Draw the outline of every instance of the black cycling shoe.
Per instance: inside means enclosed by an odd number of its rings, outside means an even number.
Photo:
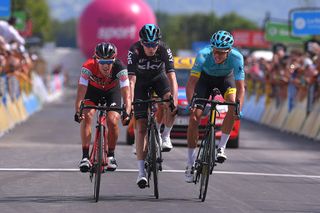
[[[146,177],[142,176],[138,176],[136,183],[137,183],[138,187],[142,189],[146,187],[147,185],[147,181]]]
[[[80,163],[79,166],[81,172],[84,173],[88,172],[90,170],[91,166],[91,164],[88,158],[83,158]]]

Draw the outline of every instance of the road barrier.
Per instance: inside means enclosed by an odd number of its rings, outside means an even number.
[[[53,101],[60,97],[61,93],[62,95],[64,78],[63,74],[55,74],[51,76],[48,82],[48,86],[45,85],[43,79],[39,76],[37,74],[33,73],[31,77],[31,85],[28,85],[28,83],[20,81],[14,76],[8,76],[4,75],[0,77],[0,112],[1,116],[0,123],[0,137],[13,128],[18,124],[25,121],[33,114],[41,109],[44,103]]]

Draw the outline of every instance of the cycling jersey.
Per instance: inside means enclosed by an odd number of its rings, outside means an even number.
[[[170,84],[168,79],[165,73],[175,72],[174,67],[174,63],[172,54],[170,49],[166,45],[164,42],[160,42],[157,50],[154,56],[147,56],[144,51],[143,47],[140,42],[136,42],[130,47],[128,54],[128,75],[136,75],[136,82],[134,92],[134,100],[140,99],[145,100],[149,98],[147,92],[148,88],[151,87],[159,97],[163,97],[166,93],[170,92]],[[147,117],[147,105],[136,105],[134,108],[134,114],[136,119],[145,118]]]
[[[167,47],[165,43],[160,42],[157,50],[154,56],[147,56],[144,51],[143,47],[139,41],[131,46],[128,53],[128,75],[137,75],[137,80],[140,79],[148,80],[152,79],[160,74],[160,73],[165,72],[169,73],[170,72],[174,72],[174,63],[172,54],[171,49]]]
[[[198,55],[197,56],[193,67],[191,71],[191,76],[200,77],[201,72],[203,72],[209,75],[210,76],[217,76],[215,77],[228,76],[232,71],[234,74],[235,80],[244,80],[245,76],[244,67],[244,60],[242,55],[237,49],[233,48],[231,50],[228,54],[228,56],[226,60],[221,64],[217,64],[214,60],[213,54],[212,51],[213,51],[212,47],[208,46],[199,51]]]
[[[95,59],[89,59],[82,65],[80,78],[79,83],[86,86],[90,85],[104,91],[107,91],[117,86],[118,85],[118,81],[116,80],[124,81],[128,79],[128,73],[126,68],[124,64],[118,59],[116,59],[109,74],[105,77],[99,70],[99,65]]]

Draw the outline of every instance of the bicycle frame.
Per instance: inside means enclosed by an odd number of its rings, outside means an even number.
[[[80,113],[81,115],[84,109],[94,109],[98,111],[97,116],[97,121],[94,142],[90,154],[89,160],[90,160],[92,166],[90,170],[90,177],[91,183],[94,176],[94,198],[97,203],[99,199],[100,189],[101,175],[104,171],[104,166],[108,165],[107,153],[108,149],[107,132],[106,117],[108,111],[112,111],[125,112],[125,107],[123,106],[122,108],[116,107],[110,107],[106,106],[106,103],[97,105],[85,105],[84,103],[89,100],[82,100],[80,106]]]
[[[89,159],[92,165],[94,165],[96,156],[98,151],[100,151],[99,147],[100,148],[101,146],[102,154],[102,163],[101,168],[103,172],[103,166],[106,166],[108,162],[106,156],[108,149],[107,132],[108,130],[106,126],[106,112],[99,110],[97,116],[96,127],[94,143],[93,144],[90,155],[90,159]],[[103,142],[104,140],[104,144],[99,142]],[[99,140],[102,138],[103,138],[103,140]],[[103,137],[101,137],[102,135],[103,133]]]
[[[162,157],[159,134],[156,127],[155,116],[155,103],[169,102],[173,105],[173,99],[172,97],[169,99],[158,99],[138,100],[134,102],[133,101],[133,105],[142,104],[147,104],[147,110],[148,108],[147,115],[147,155],[145,161],[145,167],[147,171],[147,176],[148,182],[147,186],[150,187],[150,183],[151,175],[153,175],[154,187],[154,194],[157,200],[159,198],[158,181],[158,171],[162,171]],[[149,97],[151,97],[150,95],[150,91],[148,91]]]
[[[235,102],[227,102],[225,101],[223,102],[215,100],[213,98],[221,92],[217,89],[212,90],[212,100],[201,98],[193,98],[192,105],[193,107],[197,101],[200,101],[211,104],[210,107],[210,113],[206,129],[205,135],[201,143],[198,151],[196,160],[194,166],[196,174],[195,176],[194,183],[198,183],[200,178],[200,191],[199,198],[203,202],[205,201],[209,179],[209,175],[211,175],[216,164],[216,149],[217,149],[215,141],[215,130],[216,116],[218,112],[216,108],[217,105],[223,105],[236,106],[236,114],[239,115],[239,101]]]

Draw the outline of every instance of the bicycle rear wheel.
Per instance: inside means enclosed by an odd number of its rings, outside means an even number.
[[[157,155],[157,144],[156,140],[155,129],[152,127],[150,131],[149,139],[150,147],[150,160],[151,160],[150,164],[151,168],[151,172],[153,173],[154,193],[154,195],[156,198],[157,199],[159,198],[158,183],[158,174],[159,168],[158,170]]]
[[[97,134],[99,135],[97,139],[98,141],[98,147],[96,147],[96,152],[95,156],[96,156],[94,176],[94,197],[96,202],[98,202],[99,198],[100,191],[100,187],[102,168],[102,163],[103,149],[102,149],[104,141],[104,137],[103,132],[104,134],[103,128],[104,128],[101,124],[98,129]]]
[[[200,198],[203,203],[205,201],[207,192],[208,185],[210,172],[211,168],[212,158],[212,151],[213,149],[212,138],[214,134],[211,130],[208,136],[205,140],[203,145],[204,145],[202,152],[201,160],[201,164],[200,183],[200,189],[199,200]]]

